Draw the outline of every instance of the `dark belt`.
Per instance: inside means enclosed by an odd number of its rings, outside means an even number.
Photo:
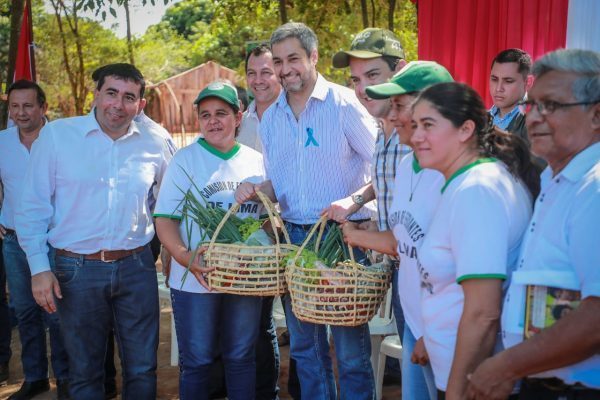
[[[75,258],[83,257],[86,260],[92,260],[106,262],[115,262],[132,255],[140,252],[144,250],[146,246],[142,246],[129,250],[103,250],[95,253],[89,254],[81,254],[62,249],[56,249],[56,256],[63,256]]]
[[[529,389],[542,388],[546,390],[558,393],[581,392],[585,392],[596,393],[600,396],[600,390],[591,389],[591,388],[578,384],[569,385],[560,379],[554,378],[546,378],[542,379],[536,378],[524,378],[524,383]]]
[[[285,224],[288,224],[294,227],[296,227],[306,231],[308,231],[315,225],[313,224],[298,224],[287,221],[284,221]],[[351,220],[350,222],[356,223],[360,223],[365,222],[371,220],[369,219],[361,219],[357,220]],[[328,220],[326,225],[332,225],[330,224],[337,223],[333,220]]]

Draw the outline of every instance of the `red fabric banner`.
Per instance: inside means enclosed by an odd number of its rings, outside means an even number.
[[[498,52],[508,48],[516,47],[527,51],[534,60],[549,51],[565,47],[568,9],[568,0],[418,0],[418,54],[420,60],[433,60],[445,66],[456,80],[473,86],[482,96],[488,105],[492,103],[489,94],[489,74],[492,60]]]
[[[27,1],[24,7],[23,16],[20,33],[16,60],[15,65],[14,81],[21,79],[25,79],[35,81],[35,72],[33,50],[33,40],[31,16],[29,1]]]

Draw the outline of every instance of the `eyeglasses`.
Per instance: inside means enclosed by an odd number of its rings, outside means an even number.
[[[578,102],[572,103],[562,103],[550,100],[542,101],[538,101],[532,100],[522,101],[518,102],[518,105],[524,107],[525,113],[529,113],[533,107],[536,107],[538,112],[542,115],[546,116],[553,113],[558,109],[576,106],[585,105],[590,105],[600,103],[600,99],[593,101]]]

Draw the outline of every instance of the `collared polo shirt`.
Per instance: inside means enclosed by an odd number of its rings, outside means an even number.
[[[15,126],[0,132],[0,181],[3,187],[4,198],[0,212],[0,224],[9,229],[15,229],[14,216],[19,203],[23,179],[25,175],[30,155],[29,151],[21,142],[19,136],[18,128]]]
[[[384,131],[380,128],[375,145],[375,152],[373,158],[371,172],[373,188],[375,192],[377,201],[377,216],[379,231],[389,230],[388,217],[389,211],[392,205],[396,173],[403,157],[412,151],[410,147],[400,143],[399,134],[394,130],[386,142]]]
[[[493,118],[493,123],[499,128],[506,131],[508,127],[515,116],[520,112],[519,105],[515,105],[513,109],[502,117],[500,115],[500,109],[494,105],[489,111]]]
[[[159,186],[171,156],[163,138],[141,131],[133,121],[126,134],[115,141],[102,131],[93,112],[85,116],[57,120],[45,125],[32,148],[29,166],[23,182],[23,190],[15,221],[19,241],[27,256],[32,275],[49,270],[48,245],[82,254],[89,254],[104,250],[122,250],[131,249],[147,244],[154,235],[153,223],[148,204],[148,193],[155,182]]]
[[[286,92],[282,91],[277,100],[263,115],[259,130],[263,146],[263,155],[267,177],[271,180],[285,220],[299,224],[312,224],[318,220],[321,211],[335,201],[348,196],[367,183],[370,173],[370,162],[373,154],[377,129],[376,122],[359,102],[354,93],[349,89],[327,81],[320,74],[313,91],[298,119],[297,120],[287,102]],[[369,217],[368,211],[363,209],[353,217],[357,219]]]
[[[549,166],[541,174],[541,191],[536,201],[534,212],[525,235],[519,260],[503,307],[502,324],[504,343],[507,348],[523,341],[525,311],[525,285],[539,285],[580,291],[582,299],[592,296],[600,296],[600,246],[598,246],[598,235],[600,224],[600,143],[596,143],[576,155],[562,171],[553,176]],[[583,361],[570,366],[545,372],[534,377],[553,377],[561,379],[568,384],[579,382],[586,386],[600,389],[600,355],[595,355]]]

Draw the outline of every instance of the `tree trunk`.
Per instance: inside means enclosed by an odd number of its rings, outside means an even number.
[[[363,29],[365,29],[369,27],[368,12],[367,8],[367,4],[366,0],[361,0],[361,10],[363,26]]]
[[[128,0],[124,0],[123,4],[125,11],[126,16],[127,38],[128,51],[129,55],[130,64],[135,65],[134,58],[134,52],[132,40],[131,35],[131,24],[130,19],[129,2]]]
[[[9,44],[8,71],[6,77],[6,90],[13,81],[14,75],[14,70],[17,53],[18,43],[22,20],[23,12],[25,4],[25,0],[12,0],[10,11],[10,35]],[[0,101],[0,129],[5,129],[8,121],[8,111],[7,102],[3,101]]]
[[[85,84],[85,69],[81,38],[78,28],[77,2],[73,1],[73,5],[70,15],[65,6],[63,0],[50,0],[54,10],[61,38],[63,60],[68,77],[74,104],[76,115],[82,115],[87,91]],[[64,28],[61,12],[64,12],[64,17],[75,40],[77,60],[69,60],[67,38]]]
[[[394,30],[394,15],[396,4],[396,0],[389,0],[388,17],[388,29],[393,32]]]
[[[284,24],[288,22],[286,4],[286,0],[279,0],[279,12],[280,16],[281,24]]]
[[[375,1],[373,0],[371,0],[372,21],[371,25],[372,27],[376,27],[377,26],[376,21],[376,14]]]

